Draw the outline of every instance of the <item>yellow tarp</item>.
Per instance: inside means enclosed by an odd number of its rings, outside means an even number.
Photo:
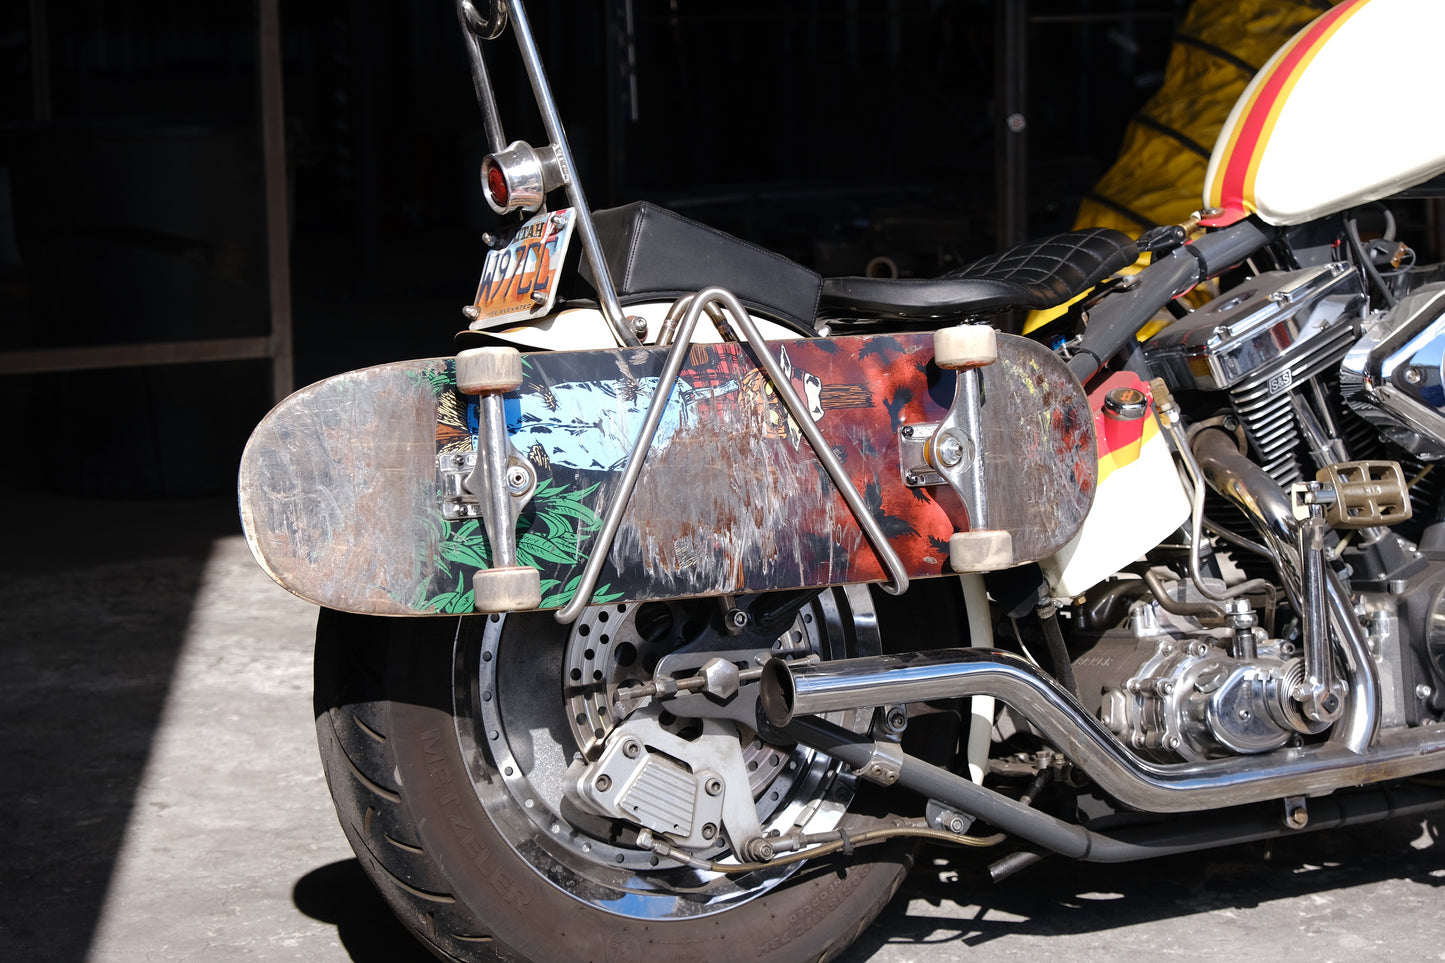
[[[1251,78],[1279,48],[1299,30],[1339,0],[1193,0],[1175,37],[1161,86],[1126,127],[1118,158],[1081,203],[1073,227],[1110,227],[1135,237],[1153,226],[1182,223],[1202,207],[1203,187],[1210,151],[1233,106]],[[1024,329],[1031,332],[1065,311],[1068,305],[1031,313]],[[1148,255],[1127,272],[1143,267]]]
[[[1334,3],[1325,0],[1193,0],[1175,38],[1162,85],[1128,125],[1117,160],[1080,205],[1075,227],[1111,226],[1135,237],[1151,226],[1181,222],[1200,208],[1208,155],[1232,107],[1253,75],[1285,41]]]

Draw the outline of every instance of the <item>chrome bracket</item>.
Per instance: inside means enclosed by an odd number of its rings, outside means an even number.
[[[481,491],[482,497],[473,493],[472,486],[487,483],[476,475],[477,456],[474,450],[441,453],[437,459],[441,491],[441,508],[443,517],[450,521],[485,518],[486,490]],[[506,473],[511,519],[514,526],[522,510],[535,492],[536,484],[535,470],[530,461],[513,452],[508,457]]]
[[[702,313],[716,305],[725,310],[730,324],[736,327],[751,347],[785,407],[809,443],[880,560],[891,582],[883,588],[891,594],[901,594],[908,588],[908,573],[851,479],[809,415],[807,409],[745,309],[733,293],[716,286],[697,292],[686,310],[667,355],[652,398],[612,503],[608,507],[572,600],[553,614],[562,625],[574,621],[589,601],[616,534],[677,379],[692,344],[692,334]],[[719,321],[720,331],[727,326]]]
[[[979,408],[982,392],[979,372],[975,367],[958,371],[954,400],[942,422],[904,425],[898,429],[899,469],[904,484],[912,489],[948,483],[964,502],[974,528],[985,528],[987,500],[983,485],[983,473],[978,470],[982,454],[975,440],[979,434]]]
[[[859,777],[883,786],[890,786],[896,783],[900,777],[904,759],[904,755],[897,743],[887,739],[879,739],[872,744],[870,758],[855,771]]]
[[[903,425],[898,431],[900,474],[904,484],[908,487],[915,488],[946,484],[946,478],[929,464],[927,456],[928,443],[938,431],[939,426],[936,422],[916,425]]]
[[[745,859],[750,841],[763,838],[735,725],[715,720],[703,720],[701,735],[689,741],[663,728],[651,715],[637,715],[618,726],[609,738],[606,750],[593,764],[575,763],[567,778],[567,793],[584,810],[627,821],[664,836],[688,850],[707,851],[725,842]]]

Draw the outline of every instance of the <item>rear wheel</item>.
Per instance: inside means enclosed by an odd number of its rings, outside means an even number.
[[[316,707],[321,754],[340,820],[361,863],[401,920],[440,957],[459,960],[523,957],[539,961],[570,959],[824,960],[843,950],[883,908],[911,866],[913,845],[899,841],[863,848],[851,855],[730,874],[692,867],[651,852],[637,820],[659,819],[657,812],[622,820],[580,797],[578,775],[625,737],[666,748],[679,775],[704,765],[735,774],[725,791],[748,801],[764,834],[802,826],[809,834],[874,822],[865,812],[872,801],[831,759],[805,749],[770,746],[733,721],[678,719],[650,700],[619,699],[619,693],[651,679],[658,666],[678,678],[721,649],[756,660],[768,654],[725,632],[717,600],[592,608],[572,627],[560,626],[547,614],[471,617],[456,622],[374,619],[323,611],[318,627]],[[787,614],[753,642],[770,649],[830,659],[877,653],[880,641],[868,592],[859,588],[826,592]],[[694,836],[688,850],[706,861],[732,861],[726,831],[711,823],[712,835]],[[865,714],[834,720],[861,729]],[[659,808],[691,798],[682,792]]]

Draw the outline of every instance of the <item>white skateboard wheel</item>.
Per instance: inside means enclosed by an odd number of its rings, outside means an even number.
[[[537,609],[541,605],[540,584],[540,574],[536,569],[525,566],[480,569],[473,574],[474,610],[484,613],[497,613]]]
[[[464,394],[474,395],[486,392],[504,392],[516,389],[522,383],[522,363],[520,354],[516,348],[508,346],[489,346],[462,350],[456,357],[456,384]]]
[[[934,331],[935,362],[943,369],[960,369],[984,366],[996,362],[998,355],[996,330],[990,326],[981,324],[964,324]]]
[[[1004,530],[981,530],[955,533],[950,537],[949,546],[950,564],[954,571],[962,573],[977,573],[1001,570],[1015,565],[1011,534]]]

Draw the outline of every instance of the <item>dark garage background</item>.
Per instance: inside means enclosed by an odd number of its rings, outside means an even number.
[[[832,274],[861,273],[872,256],[887,255],[906,273],[930,274],[994,249],[1000,236],[999,97],[1006,68],[1025,91],[1027,160],[1011,167],[1011,183],[1025,199],[1028,235],[1069,228],[1079,198],[1113,159],[1126,120],[1157,86],[1184,0],[1033,0],[1012,58],[1002,58],[1001,9],[1025,9],[1009,0],[760,3],[713,0],[633,0],[629,3],[533,4],[532,19],[591,202],[601,207],[647,197]],[[267,336],[271,324],[262,170],[258,3],[198,4],[177,0],[32,0],[0,8],[0,352]],[[446,353],[480,268],[479,234],[496,222],[477,193],[476,168],[486,149],[452,3],[279,3],[295,385],[368,363]],[[216,495],[230,489],[241,444],[272,398],[271,363],[263,359],[34,373],[12,360],[0,388],[27,455],[9,469],[54,490],[93,497]],[[493,69],[509,137],[541,140],[508,36]]]

